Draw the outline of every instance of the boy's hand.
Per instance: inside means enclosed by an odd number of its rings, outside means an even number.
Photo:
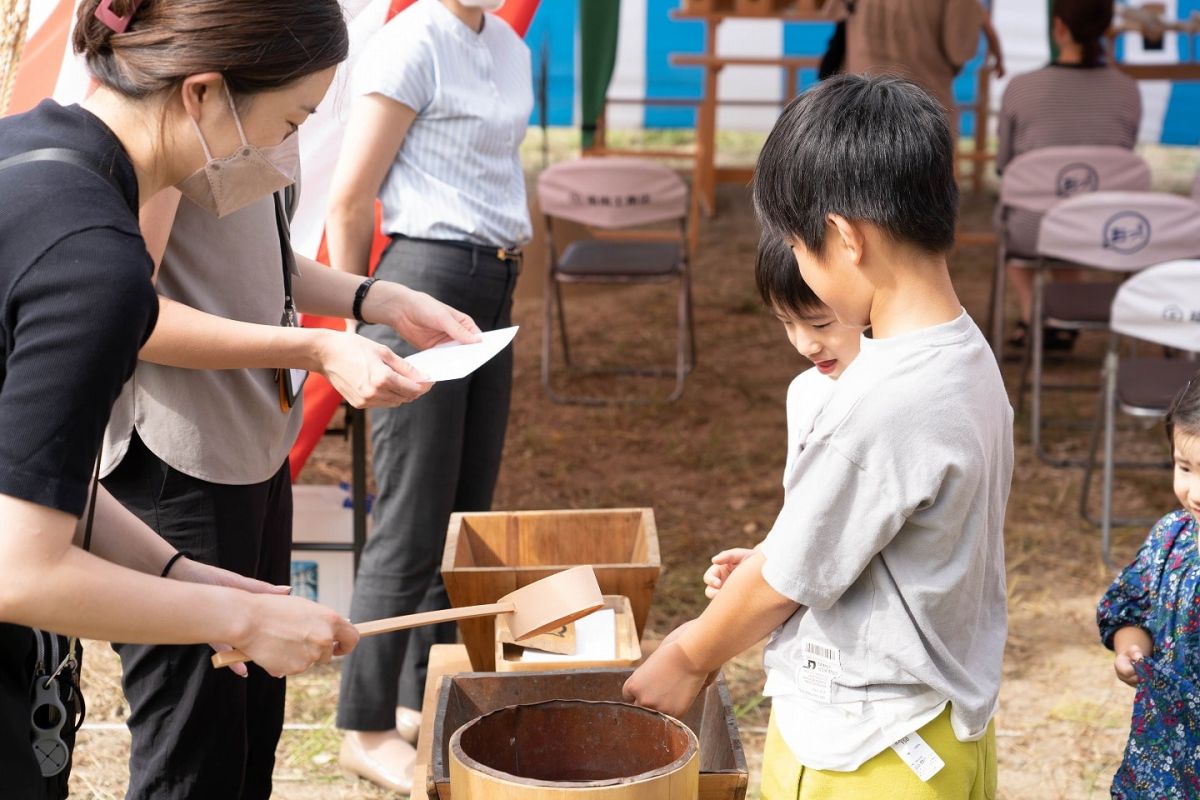
[[[1118,678],[1129,686],[1136,687],[1139,680],[1134,668],[1134,663],[1144,658],[1145,656],[1140,646],[1133,643],[1117,654],[1114,665]]]
[[[743,560],[753,554],[754,550],[746,548],[736,548],[722,551],[712,558],[712,566],[704,573],[705,595],[710,599],[714,599],[729,576]]]
[[[682,718],[691,707],[699,694],[709,681],[710,673],[694,666],[676,640],[677,630],[664,641],[624,684],[623,695],[625,700],[663,713],[676,718]]]

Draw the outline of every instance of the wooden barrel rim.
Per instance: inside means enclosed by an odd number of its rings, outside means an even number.
[[[472,719],[454,732],[448,744],[450,757],[459,761],[467,768],[493,778],[535,788],[601,788],[651,780],[682,769],[688,762],[699,756],[699,742],[694,732],[680,721],[662,713],[630,704],[612,701],[572,700],[557,699],[535,703],[509,705]],[[667,765],[635,775],[609,779],[578,781],[549,781],[514,775],[491,767],[477,760],[462,750],[461,737],[465,731],[490,716],[522,707],[548,706],[557,704],[619,706],[634,712],[662,718],[670,725],[684,732],[687,738],[687,745],[682,755]]]

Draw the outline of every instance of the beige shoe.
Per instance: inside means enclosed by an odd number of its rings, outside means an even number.
[[[418,741],[422,717],[421,713],[413,709],[397,705],[396,712],[396,727],[401,737],[406,741],[415,746]]]
[[[390,732],[367,732],[345,731],[338,761],[343,770],[355,776],[372,782],[387,789],[407,795],[411,794],[416,753],[412,747],[394,734],[390,736],[382,735]]]

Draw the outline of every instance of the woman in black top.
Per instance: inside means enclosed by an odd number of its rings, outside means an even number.
[[[354,647],[358,635],[345,619],[316,604],[283,595],[286,591],[184,558],[103,491],[96,492],[89,553],[83,547],[92,474],[107,416],[158,314],[150,260],[138,224],[139,204],[171,184],[220,213],[282,187],[270,152],[316,108],[348,50],[347,33],[338,0],[83,0],[73,39],[101,86],[81,107],[45,102],[30,112],[0,120],[0,460],[0,796],[7,798],[65,797],[72,726],[48,692],[69,704],[74,700],[66,639],[33,631],[134,643],[222,642],[240,648],[272,675],[292,674]]]

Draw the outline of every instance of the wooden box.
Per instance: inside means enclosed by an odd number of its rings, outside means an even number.
[[[732,10],[733,0],[683,0],[682,7],[685,14],[691,14],[698,15],[714,13],[726,13]]]
[[[764,16],[777,15],[786,10],[794,4],[794,0],[734,0],[734,11],[737,15],[748,16]]]
[[[642,654],[629,599],[623,596],[604,595],[605,608],[614,610],[616,622],[616,657],[610,660],[597,661],[571,660],[567,655],[556,661],[526,662],[520,659],[521,646],[514,643],[511,635],[503,624],[496,625],[496,670],[500,672],[539,671],[631,666],[640,661]]]
[[[569,567],[587,564],[594,566],[602,593],[629,597],[639,639],[643,635],[661,565],[653,510],[645,508],[628,509],[455,513],[450,518],[441,572],[451,604],[456,607],[497,602],[501,597],[532,582]],[[495,618],[460,621],[459,625],[473,668],[481,672],[495,670]]]
[[[431,767],[427,787],[429,797],[450,800],[448,741],[455,730],[476,717],[505,706],[556,699],[609,700],[621,701],[623,684],[633,670],[628,668],[481,674],[465,673],[443,678],[434,723]],[[700,775],[698,800],[745,800],[748,772],[729,694],[722,678],[704,692],[681,721],[696,734],[700,742]]]

